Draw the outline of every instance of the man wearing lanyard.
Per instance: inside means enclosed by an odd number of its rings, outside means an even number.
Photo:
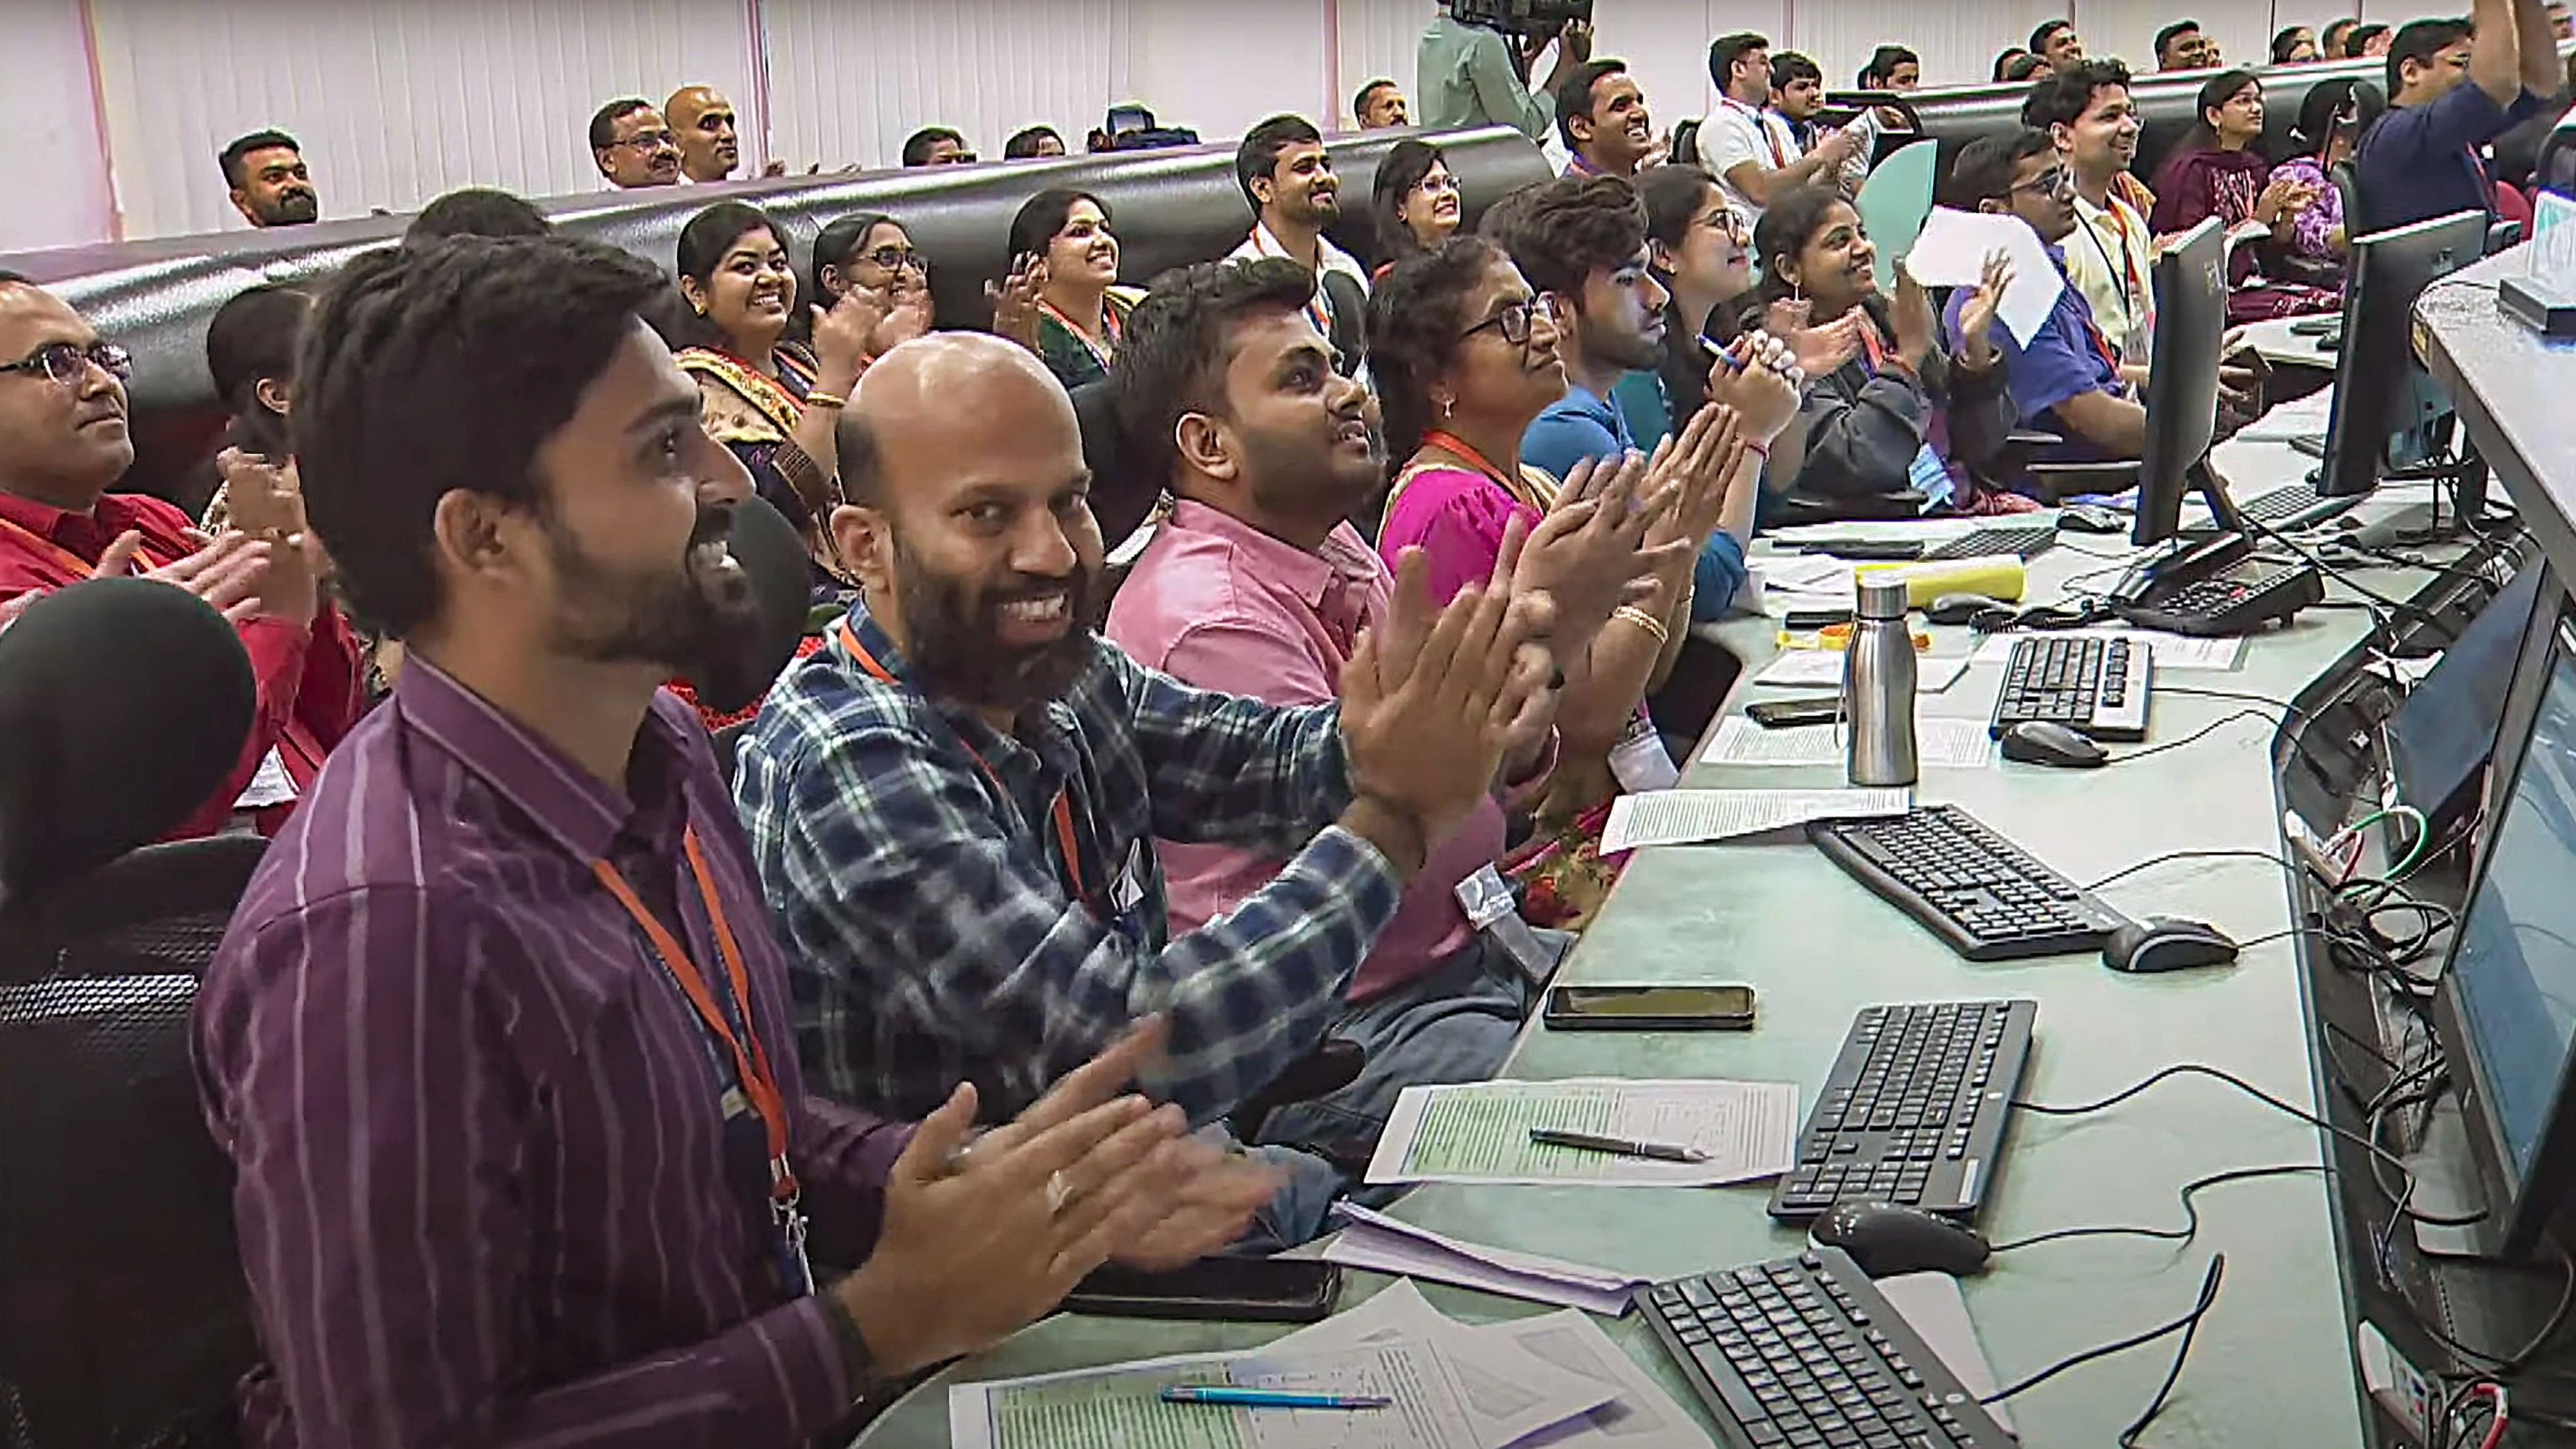
[[[1331,242],[1324,231],[1339,220],[1338,181],[1319,132],[1302,117],[1282,114],[1259,123],[1241,141],[1236,160],[1237,181],[1255,214],[1255,228],[1228,260],[1287,257],[1318,277],[1318,289],[1308,312],[1339,352],[1339,365],[1347,376],[1357,370],[1364,345],[1364,315],[1368,286],[1367,272],[1354,257]]]
[[[2153,239],[2143,215],[2118,185],[2135,159],[2142,126],[2130,92],[2131,73],[2116,59],[2084,60],[2039,85],[2023,106],[2023,124],[2048,133],[2073,179],[2078,229],[2064,246],[2067,279],[2084,295],[2100,332],[2122,359],[2125,374],[2134,382],[2143,380],[2153,333]]]
[[[1112,1251],[1164,1265],[1221,1244],[1272,1188],[1265,1174],[1176,1142],[1180,1114],[1117,1093],[1158,1048],[1158,1023],[1072,1076],[1016,1122],[968,1142],[977,1099],[960,1087],[914,1131],[807,1099],[792,1047],[784,966],[703,728],[658,682],[740,644],[757,611],[726,542],[742,467],[700,429],[695,390],[639,317],[669,285],[651,264],[581,240],[462,238],[359,258],[316,309],[296,405],[309,505],[354,602],[410,646],[395,692],[351,734],[257,872],[198,996],[194,1049],[211,1129],[234,1165],[236,1226],[266,1363],[242,1388],[245,1435],[253,1446],[736,1446],[789,1449],[841,1426],[864,1395],[932,1362],[988,1345],[1041,1313]]]
[[[2136,459],[2144,446],[2145,410],[2121,372],[2120,359],[2103,336],[2081,289],[2068,285],[2034,336],[2024,343],[2005,327],[1988,332],[2004,356],[2010,388],[2024,425],[2059,434],[2068,443],[2054,455],[2071,461]],[[2061,272],[2066,268],[2066,243],[2077,229],[2073,178],[2049,135],[2026,127],[2012,134],[1978,140],[1962,150],[1940,201],[1952,208],[2015,215],[2032,227]],[[1945,328],[1954,351],[1965,346],[1963,318],[1970,297],[1964,288],[1948,305]]]
[[[2562,84],[2553,25],[2541,0],[2476,0],[2470,20],[2418,20],[2400,28],[2386,55],[2386,82],[2392,108],[2365,133],[2354,165],[2361,215],[2356,236],[2467,211],[2494,211],[2495,188],[2483,152],[2495,138],[2538,113]]]
[[[325,753],[346,732],[363,704],[359,642],[336,606],[320,600],[312,550],[297,528],[259,535],[232,531],[209,547],[183,511],[155,497],[107,492],[134,462],[125,387],[133,361],[62,300],[14,273],[0,273],[0,624],[33,595],[101,574],[140,573],[196,592],[235,620],[258,686],[252,733],[235,773],[174,836],[205,836],[224,828],[256,779],[285,777],[252,803],[283,803],[309,784]],[[171,700],[174,715],[186,716],[188,701]]]
[[[1638,85],[1622,61],[1607,59],[1588,62],[1559,88],[1555,98],[1558,130],[1570,156],[1564,175],[1612,175],[1632,180],[1656,149],[1650,113]]]
[[[1700,130],[1698,144],[1703,163],[1718,180],[1749,233],[1773,198],[1799,186],[1834,177],[1857,152],[1858,140],[1849,130],[1830,130],[1803,156],[1786,120],[1768,108],[1774,98],[1768,40],[1758,34],[1741,33],[1720,37],[1709,48],[1709,74],[1720,92],[1720,107],[1708,115]]]
[[[1103,557],[1075,415],[1065,393],[1026,351],[976,334],[940,334],[896,349],[874,363],[840,426],[848,505],[834,515],[834,536],[865,588],[822,652],[788,670],[741,747],[735,787],[764,885],[794,948],[804,1063],[827,1095],[898,1114],[936,1103],[958,1076],[976,1083],[989,1110],[1009,1113],[1149,1011],[1170,1017],[1170,1052],[1146,1084],[1203,1123],[1229,1111],[1313,1049],[1338,1014],[1343,990],[1429,853],[1482,803],[1500,764],[1506,718],[1546,687],[1551,663],[1522,637],[1537,622],[1501,588],[1451,607],[1427,646],[1428,585],[1399,586],[1388,621],[1339,679],[1339,705],[1291,709],[1191,689],[1139,665],[1095,634]],[[1257,850],[1288,864],[1229,915],[1173,935],[1155,839]],[[1261,1149],[1295,1176],[1259,1224],[1266,1241],[1297,1242],[1317,1231],[1340,1176],[1317,1156]],[[1302,385],[1339,388],[1308,368]]]

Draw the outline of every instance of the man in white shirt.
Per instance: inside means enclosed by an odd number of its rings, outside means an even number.
[[[1228,261],[1287,256],[1317,275],[1319,287],[1307,315],[1335,346],[1344,373],[1354,372],[1360,363],[1369,275],[1357,259],[1333,244],[1323,233],[1340,218],[1337,177],[1319,131],[1301,116],[1279,115],[1263,121],[1244,137],[1235,160],[1238,181],[1257,218],[1250,236],[1228,256]]]
[[[2142,125],[2130,93],[2131,74],[2119,60],[2083,60],[2036,86],[2023,108],[2024,125],[2049,134],[2073,179],[2078,228],[2064,245],[2067,279],[2086,297],[2098,330],[2120,355],[2125,372],[2134,366],[2142,379],[2152,338],[2154,241],[2142,211],[2123,193],[2122,179],[2135,158]]]
[[[1710,75],[1721,91],[1720,106],[1703,121],[1698,138],[1699,153],[1748,232],[1775,198],[1799,186],[1835,178],[1855,152],[1857,142],[1847,131],[1828,131],[1813,150],[1803,154],[1786,120],[1769,109],[1773,92],[1768,40],[1757,34],[1737,33],[1715,40],[1709,52]]]

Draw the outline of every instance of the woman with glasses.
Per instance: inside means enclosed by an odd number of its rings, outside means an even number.
[[[2149,223],[2157,236],[2181,234],[2215,215],[2228,232],[2229,320],[2236,323],[2332,311],[2340,306],[2339,291],[2289,280],[2281,259],[2290,251],[2299,221],[2331,188],[2273,175],[2271,165],[2258,148],[2267,118],[2260,79],[2250,71],[2231,69],[2205,82],[2196,98],[2198,120],[2160,167],[2153,185],[2157,198]]]
[[[2310,265],[2339,277],[2349,242],[2341,192],[2330,180],[2335,167],[2346,164],[2357,154],[2360,138],[2385,109],[2384,95],[2375,85],[2344,79],[2319,82],[2304,97],[2294,140],[2301,152],[2272,171],[2274,183],[2294,183],[2314,191],[2318,200],[2296,216],[2288,253]],[[2312,271],[2305,280],[2322,280]]]
[[[1008,335],[1036,353],[1068,391],[1105,378],[1137,295],[1116,287],[1121,255],[1108,206],[1090,193],[1052,188],[1035,193],[1015,214],[1007,236],[1015,277],[1030,294],[1029,305],[1005,320]]]
[[[1824,517],[1902,517],[1931,512],[2004,513],[2035,507],[2029,500],[1978,484],[1978,473],[1999,455],[2018,418],[1994,334],[1997,306],[2011,275],[2000,254],[1989,260],[1982,286],[1973,289],[1963,317],[1964,344],[1955,359],[1943,348],[1941,323],[1923,289],[1901,273],[1894,298],[1883,296],[1876,280],[1876,251],[1855,208],[1833,190],[1811,186],[1795,190],[1766,210],[1755,231],[1754,254],[1764,274],[1759,299],[1789,316],[1802,307],[1814,327],[1840,326],[1856,346],[1806,391],[1804,457],[1766,490],[1765,520],[1800,521]],[[2041,184],[2064,188],[2065,172],[2059,168]]]
[[[834,219],[818,235],[812,249],[808,295],[815,303],[829,308],[854,290],[873,294],[889,315],[917,297],[922,310],[923,330],[927,331],[927,264],[900,221],[880,213],[863,213]]]
[[[1381,278],[1402,260],[1437,248],[1456,232],[1463,216],[1458,186],[1435,145],[1408,137],[1395,143],[1379,162],[1372,187],[1372,215],[1379,244],[1385,259],[1374,275]]]

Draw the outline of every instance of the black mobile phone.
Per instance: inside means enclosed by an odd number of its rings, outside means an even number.
[[[2290,323],[2286,329],[2291,335],[2305,337],[2323,337],[2341,330],[2343,324],[2340,316],[2323,316],[2298,320]]]
[[[1210,1257],[1169,1272],[1146,1272],[1107,1264],[1086,1276],[1063,1301],[1065,1311],[1105,1316],[1218,1321],[1313,1323],[1329,1316],[1340,1280],[1339,1266],[1322,1261]]]
[[[1914,561],[1922,556],[1925,546],[1920,540],[1870,539],[1823,539],[1806,541],[1801,547],[1809,554],[1822,554],[1848,561]]]
[[[1841,716],[1842,704],[1839,696],[1818,696],[1787,699],[1758,701],[1747,706],[1746,713],[1758,726],[1769,729],[1834,722]]]
[[[1785,628],[1792,630],[1814,630],[1853,622],[1854,610],[1849,607],[1820,607],[1803,609],[1793,608],[1787,614],[1783,622]]]
[[[2327,440],[2324,436],[2300,434],[2288,439],[2289,445],[2296,451],[2306,456],[2323,459],[2327,451]]]
[[[1703,986],[1558,986],[1550,989],[1544,1013],[1545,1025],[1554,1030],[1654,1030],[1745,1031],[1755,1026],[1755,992],[1748,984]]]

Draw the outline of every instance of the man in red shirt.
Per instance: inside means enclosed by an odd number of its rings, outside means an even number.
[[[132,362],[65,302],[16,274],[0,273],[0,624],[31,596],[100,574],[142,573],[198,594],[235,621],[257,681],[257,711],[236,774],[173,836],[198,837],[222,830],[239,805],[271,831],[363,707],[358,641],[337,608],[321,602],[308,541],[235,532],[210,545],[177,507],[148,495],[108,493],[134,461],[124,384]],[[186,700],[172,700],[173,727],[192,727]],[[103,641],[101,667],[114,668],[113,641]]]

